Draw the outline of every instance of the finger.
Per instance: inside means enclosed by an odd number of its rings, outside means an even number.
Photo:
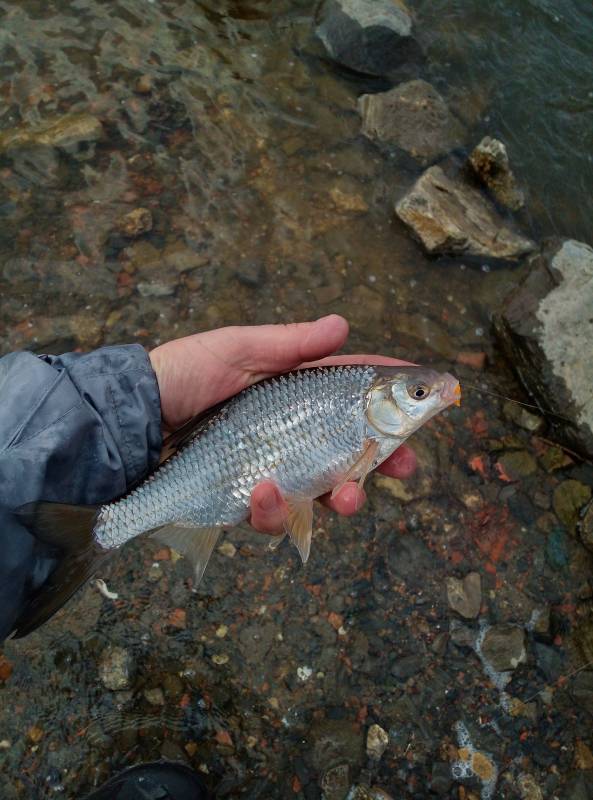
[[[258,532],[276,535],[283,531],[287,510],[286,504],[281,495],[276,485],[270,481],[265,481],[255,487],[251,495],[251,512],[250,523]]]
[[[417,467],[417,458],[414,451],[408,445],[402,445],[388,458],[378,467],[378,471],[388,476],[401,479],[409,478],[415,471]]]
[[[327,494],[319,498],[324,505],[342,515],[346,516],[350,516],[358,512],[362,507],[366,501],[366,494],[364,489],[359,488],[358,484],[353,482],[347,482],[332,499],[331,494]]]
[[[295,323],[284,325],[269,325],[240,329],[241,343],[247,366],[257,375],[284,371],[295,367],[306,361],[324,358],[342,347],[348,336],[348,323],[343,317],[336,315],[329,315],[313,322]]]

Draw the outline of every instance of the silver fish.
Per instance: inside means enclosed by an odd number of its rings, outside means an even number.
[[[194,585],[198,584],[222,530],[244,521],[249,515],[251,494],[256,485],[265,480],[275,481],[288,506],[286,530],[305,563],[309,557],[313,523],[313,500],[353,479],[362,485],[368,473],[395,451],[421,425],[447,407],[459,402],[460,388],[456,378],[424,367],[351,365],[305,369],[263,381],[239,393],[216,409],[192,421],[168,442],[178,451],[127,496],[97,509],[41,503],[27,509],[30,530],[42,540],[63,548],[65,553],[48,596],[38,598],[37,608],[19,621],[16,635],[23,635],[54,612],[93,573],[104,557],[137,536],[146,533],[190,557],[195,569]]]

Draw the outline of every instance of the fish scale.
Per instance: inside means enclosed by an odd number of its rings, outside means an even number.
[[[230,402],[193,441],[166,463],[153,477],[120,501],[101,508],[95,532],[96,541],[105,548],[117,547],[143,532],[173,522],[203,527],[234,525],[248,517],[250,495],[256,485],[265,480],[274,480],[285,495],[315,497],[330,490],[360,456],[368,433],[364,412],[365,396],[375,377],[373,367],[336,367],[327,369],[303,371],[269,380],[245,390]]]

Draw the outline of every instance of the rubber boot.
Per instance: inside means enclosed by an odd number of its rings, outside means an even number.
[[[202,780],[196,772],[182,764],[170,762],[156,762],[132,766],[112,778],[84,800],[211,800],[211,796],[208,792]]]

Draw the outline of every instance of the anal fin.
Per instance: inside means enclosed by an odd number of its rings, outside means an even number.
[[[332,499],[343,487],[348,481],[358,480],[359,490],[362,490],[365,480],[372,468],[379,451],[379,445],[377,441],[368,439],[364,452],[348,471],[341,480],[334,488],[331,494]]]
[[[312,535],[313,513],[313,500],[308,498],[284,497],[288,508],[288,514],[285,523],[285,528],[287,532],[300,554],[303,564],[307,562],[310,552]]]
[[[165,545],[170,547],[187,557],[194,569],[194,588],[198,587],[211,555],[218,541],[221,531],[219,527],[198,527],[177,523],[162,527],[152,533],[151,537]]]

